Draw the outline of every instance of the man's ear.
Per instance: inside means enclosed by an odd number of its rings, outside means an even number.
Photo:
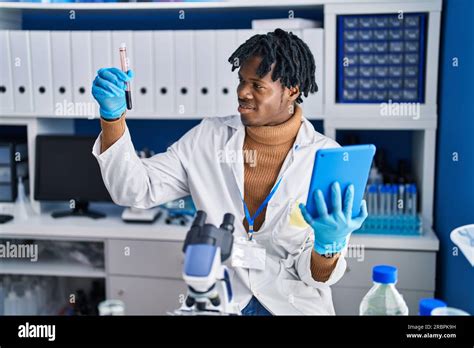
[[[293,87],[287,88],[288,92],[288,97],[291,102],[294,102],[298,97],[300,93],[299,86],[297,86]]]

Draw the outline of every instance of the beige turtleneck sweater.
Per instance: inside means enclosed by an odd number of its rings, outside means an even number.
[[[250,151],[255,151],[256,156],[247,156],[256,161],[249,161],[244,158],[244,199],[252,216],[270,192],[276,181],[277,177],[285,159],[295,140],[302,121],[302,109],[296,104],[294,115],[284,123],[274,126],[246,127],[246,135],[243,147],[244,155]],[[108,121],[100,119],[102,131],[101,144],[101,152],[105,151],[121,137],[125,130],[125,112],[118,120]],[[339,254],[331,258],[327,258],[318,254],[313,250],[310,266],[313,278],[317,281],[326,281],[335,267]],[[254,222],[254,231],[258,231],[264,222],[266,206]],[[244,218],[243,224],[248,232],[248,223]]]

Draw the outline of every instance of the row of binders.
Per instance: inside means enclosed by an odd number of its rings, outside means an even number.
[[[127,117],[140,118],[197,118],[237,114],[237,90],[238,81],[237,70],[232,71],[228,58],[238,47],[253,35],[266,33],[270,30],[239,29],[235,30],[170,30],[148,31],[44,31],[0,30],[0,116],[11,116],[92,118],[98,116],[98,107],[91,93],[92,82],[100,68],[115,66],[120,69],[119,48],[122,42],[126,44],[130,67],[136,73],[132,83],[133,109],[127,112]],[[320,91],[304,100],[302,107],[307,118],[319,117],[322,113],[323,67],[323,28],[292,30],[308,44],[316,60],[316,80]]]

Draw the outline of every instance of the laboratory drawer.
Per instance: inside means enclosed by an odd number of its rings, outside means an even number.
[[[359,307],[363,298],[369,290],[370,286],[366,288],[348,288],[335,285],[332,288],[332,297],[336,315],[359,315]],[[418,315],[418,305],[421,298],[434,298],[434,292],[426,291],[407,290],[399,289],[399,291],[402,295],[409,309],[409,315]]]
[[[349,253],[346,258],[347,264],[346,273],[336,285],[346,287],[353,287],[370,288],[372,285],[372,268],[376,265],[386,264],[398,267],[398,278],[397,289],[434,291],[435,287],[435,274],[436,252],[412,251],[382,250],[374,249],[366,249],[363,258],[351,257]]]
[[[180,302],[185,298],[187,288],[185,283],[181,280],[154,278],[130,277],[112,276],[108,278],[107,291],[107,299],[119,299],[125,303],[125,315],[166,315],[168,311],[169,313],[180,307]]]
[[[182,250],[182,242],[154,241],[138,240],[108,240],[107,261],[106,269],[109,274],[159,277],[181,279],[184,256]]]

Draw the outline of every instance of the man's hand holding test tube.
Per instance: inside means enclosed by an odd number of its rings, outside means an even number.
[[[98,70],[96,78],[93,82],[92,93],[99,105],[99,110],[101,117],[107,121],[111,121],[119,119],[126,110],[132,108],[131,92],[130,81],[134,75],[133,71],[129,69],[127,53],[125,44],[122,44],[119,49],[121,65],[121,69],[114,67],[106,68],[102,68]]]

